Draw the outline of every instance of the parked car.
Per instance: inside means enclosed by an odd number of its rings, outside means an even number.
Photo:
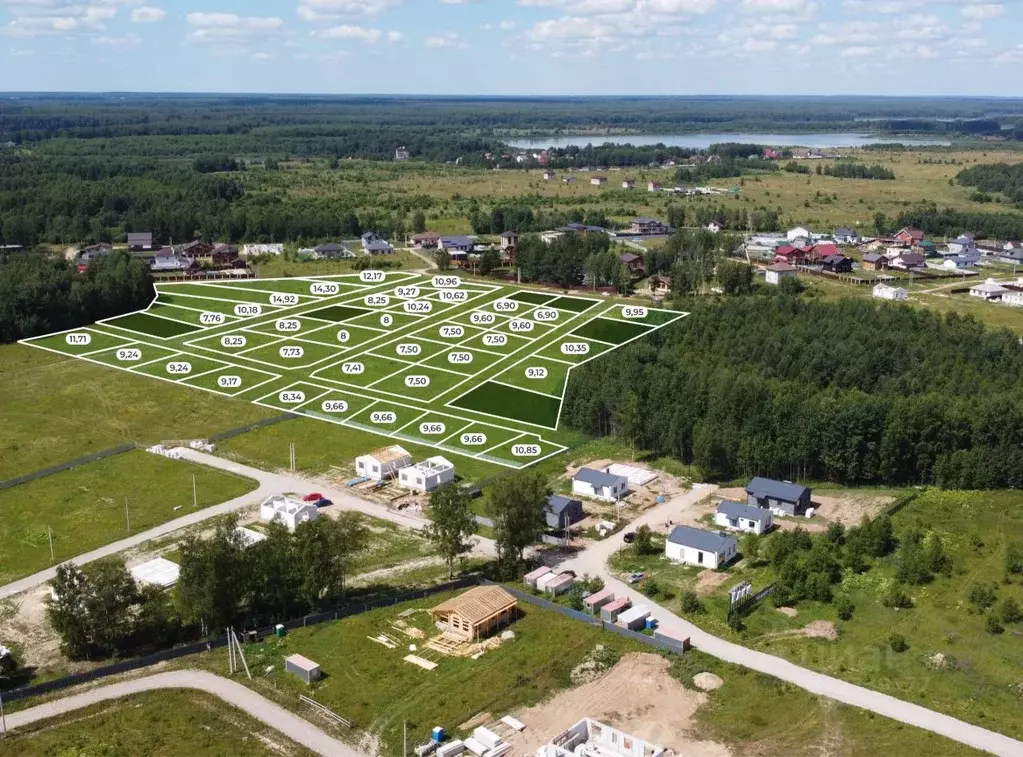
[[[626,544],[630,544],[634,543],[636,536],[635,532],[629,532],[624,535],[623,539]]]
[[[332,504],[331,500],[325,497],[320,493],[312,493],[303,497],[303,502],[313,503],[318,507],[325,507]]]
[[[642,572],[637,572],[630,575],[628,579],[628,584],[634,584],[638,583],[643,579],[645,574]]]

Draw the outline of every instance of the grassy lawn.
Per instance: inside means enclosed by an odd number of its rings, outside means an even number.
[[[171,385],[21,345],[0,346],[0,426],[0,479],[7,479],[129,441],[151,444],[166,439],[200,438],[274,415],[275,411],[180,386]]]
[[[1019,738],[1023,731],[1018,715],[1023,688],[1022,624],[1009,625],[1001,635],[985,631],[985,616],[974,611],[966,598],[971,586],[978,584],[995,586],[998,599],[1013,598],[1023,605],[1023,579],[1005,580],[1004,555],[1008,542],[1023,543],[1023,494],[1016,492],[961,493],[929,490],[893,517],[897,535],[915,526],[939,535],[954,564],[950,577],[938,576],[927,585],[906,587],[915,607],[901,610],[884,607],[879,599],[895,579],[894,559],[885,558],[863,575],[846,574],[841,587],[856,606],[851,620],[841,621],[831,603],[799,602],[797,617],[788,618],[766,601],[746,619],[746,629],[739,635],[726,627],[727,589],[744,579],[751,579],[755,590],[775,580],[771,567],[749,568],[739,564],[713,594],[703,599],[706,612],[690,619],[715,634],[787,658],[800,665],[827,673]],[[612,567],[621,572],[643,571],[675,593],[694,585],[698,570],[669,564],[662,556],[638,557],[630,549],[613,558]],[[815,620],[834,621],[840,634],[836,642],[791,635]],[[887,640],[893,632],[904,636],[910,648],[902,653],[893,652]]]
[[[19,730],[3,741],[4,757],[114,757],[177,757],[181,755],[208,755],[212,757],[304,757],[311,752],[211,695],[190,691],[167,690],[138,695],[101,704]]]
[[[463,396],[453,403],[458,407],[498,416],[551,427],[555,426],[561,401],[556,398],[544,396],[500,384],[487,382],[471,392]]]
[[[0,491],[0,585],[46,568],[55,563],[195,511],[193,504],[192,475],[196,480],[199,509],[244,495],[256,488],[255,482],[227,473],[138,451],[134,451],[92,463],[29,483]],[[47,528],[52,528],[55,560],[50,559]],[[129,499],[130,531],[125,523],[125,497]]]

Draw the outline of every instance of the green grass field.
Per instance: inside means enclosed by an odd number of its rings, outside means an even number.
[[[165,690],[137,695],[97,705],[14,732],[4,740],[2,750],[6,757],[180,757],[184,755],[226,757],[306,757],[312,753],[279,733],[226,704],[216,697],[195,691]]]
[[[195,511],[193,504],[193,475],[195,475],[199,509],[238,497],[256,488],[255,482],[227,473],[138,451],[132,451],[0,491],[0,584],[8,583],[90,550]],[[52,528],[55,560],[50,558],[47,528]],[[128,501],[130,530],[125,517],[125,497]]]
[[[317,279],[250,280],[199,284],[158,284],[158,300],[149,310],[116,319],[120,327],[136,329],[122,338],[114,325],[98,325],[80,330],[69,344],[58,335],[27,341],[75,357],[97,355],[101,363],[151,377],[257,403],[279,410],[306,412],[317,419],[379,433],[427,447],[438,443],[409,423],[431,411],[453,417],[452,426],[477,424],[494,428],[494,439],[518,431],[529,443],[472,450],[458,444],[446,450],[467,458],[487,456],[508,467],[523,467],[564,449],[556,433],[537,439],[536,424],[555,431],[570,366],[597,357],[618,343],[649,332],[649,327],[599,317],[620,307],[608,301],[580,296],[563,297],[488,283],[454,281],[405,272],[375,272]],[[580,326],[597,335],[590,352],[555,353]],[[341,391],[347,414],[338,406],[319,414],[315,401]],[[492,379],[531,391],[497,396],[487,382]],[[221,310],[185,309],[203,301],[218,302]],[[188,332],[172,335],[179,324]],[[154,311],[167,315],[162,319],[148,314]],[[122,360],[127,346],[131,359]]]
[[[893,517],[897,535],[914,525],[939,535],[954,564],[950,577],[938,576],[927,585],[906,587],[916,606],[901,610],[883,607],[879,598],[895,577],[894,558],[887,558],[863,575],[845,575],[841,586],[856,605],[852,620],[839,621],[833,605],[807,601],[798,603],[798,617],[789,618],[778,612],[768,600],[746,619],[746,630],[738,635],[725,624],[729,588],[747,577],[757,589],[775,579],[770,568],[736,566],[718,591],[704,600],[707,612],[690,618],[711,632],[792,660],[797,663],[1019,738],[1023,735],[1023,723],[1018,718],[1023,666],[1022,624],[1009,625],[1001,635],[986,632],[984,616],[973,611],[966,598],[972,584],[995,585],[998,599],[1013,598],[1023,605],[1023,581],[1018,576],[1005,581],[1004,554],[1009,542],[1023,544],[1023,495],[1018,492],[963,493],[929,490]],[[613,558],[612,565],[619,572],[643,571],[677,593],[695,585],[698,569],[673,565],[660,556],[637,558],[630,549]],[[817,619],[835,622],[840,633],[837,641],[776,636],[794,631]],[[887,644],[890,633],[901,633],[909,643],[909,651],[894,653]],[[945,655],[946,662],[935,668],[935,654]]]

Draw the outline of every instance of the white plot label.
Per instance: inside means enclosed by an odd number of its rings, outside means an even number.
[[[66,335],[65,341],[68,346],[88,346],[92,342],[91,334],[87,333],[71,333]]]
[[[192,373],[192,367],[190,363],[181,361],[172,361],[166,365],[166,373],[173,375],[186,375]]]
[[[484,345],[494,347],[499,347],[507,345],[508,341],[507,335],[501,334],[485,334],[483,337],[483,341]]]
[[[280,332],[291,333],[301,331],[302,326],[300,321],[293,319],[284,319],[276,321],[276,330]]]
[[[411,314],[429,314],[432,310],[432,303],[428,301],[418,300],[413,301],[404,302],[404,312]]]
[[[394,290],[395,296],[401,299],[417,299],[420,295],[420,288],[415,286],[399,286]]]
[[[279,394],[279,401],[284,404],[299,404],[305,402],[305,394],[301,391],[284,391]]]
[[[347,343],[350,339],[350,334],[346,329],[341,329],[337,334],[337,340],[342,343]]]
[[[568,356],[584,356],[590,353],[590,345],[587,343],[563,343],[560,348],[562,354]]]
[[[622,316],[628,319],[645,319],[648,315],[648,309],[644,307],[634,306],[626,306],[622,308]]]
[[[421,345],[413,343],[408,343],[406,344],[399,344],[396,348],[396,354],[401,357],[412,357],[420,355],[422,353],[422,349]]]
[[[397,417],[396,413],[389,411],[379,411],[371,413],[370,419],[373,424],[380,425],[388,425],[393,424],[397,421]]]
[[[512,454],[517,457],[538,457],[541,453],[541,446],[534,444],[515,444],[512,448]]]
[[[446,338],[462,338],[465,333],[464,327],[460,326],[446,326],[441,327],[439,332],[441,337]]]
[[[468,299],[468,292],[464,290],[441,290],[438,295],[438,299],[443,302],[454,303],[466,302]]]
[[[528,367],[525,371],[526,378],[532,380],[542,380],[547,378],[549,373],[547,367]]]
[[[534,319],[539,322],[553,322],[558,320],[559,314],[558,310],[548,309],[537,309],[534,314]]]
[[[286,359],[299,359],[304,357],[304,348],[300,346],[285,346],[280,348],[279,353],[280,357]]]
[[[299,304],[299,297],[297,294],[281,293],[274,293],[270,295],[269,302],[271,305],[276,306],[290,307]]]
[[[363,363],[359,362],[347,362],[342,365],[342,373],[346,375],[362,375],[365,371],[365,367]]]
[[[514,312],[518,310],[519,304],[518,302],[513,300],[502,299],[496,301],[494,304],[494,309],[499,312]]]
[[[534,331],[534,323],[531,321],[520,319],[513,319],[509,325],[511,331],[519,333]]]
[[[430,382],[430,377],[423,375],[410,375],[405,378],[405,385],[409,388],[424,388],[429,386]]]
[[[422,423],[419,428],[421,433],[425,435],[443,435],[446,431],[446,427],[444,423]]]
[[[487,444],[487,435],[480,433],[466,433],[461,435],[460,441],[463,446],[483,446]]]
[[[470,352],[453,352],[448,355],[448,362],[453,365],[466,365],[473,362],[473,354]]]
[[[390,303],[390,299],[388,295],[380,294],[373,294],[365,297],[364,300],[365,305],[372,307],[382,307],[386,306]]]
[[[226,335],[221,338],[220,342],[222,347],[227,348],[241,348],[247,346],[247,337],[240,335]]]
[[[332,282],[316,282],[310,285],[310,292],[312,295],[325,296],[333,296],[339,294],[340,290],[339,284]]]
[[[389,328],[393,325],[394,321],[393,316],[389,314],[383,314],[380,319],[380,323],[384,328]]]
[[[125,349],[119,349],[116,353],[117,360],[124,362],[135,362],[141,360],[142,356],[142,350],[135,348],[129,348]]]
[[[383,271],[373,270],[367,270],[360,273],[360,280],[364,283],[377,283],[385,281],[385,274]]]
[[[344,413],[348,411],[349,407],[348,402],[341,400],[329,400],[322,403],[322,409],[324,413],[329,413],[333,414],[340,413]]]
[[[234,306],[234,313],[236,316],[245,318],[250,317],[254,317],[262,315],[262,306],[258,304],[238,304]]]
[[[221,325],[226,322],[226,317],[224,314],[216,312],[203,312],[200,316],[200,323],[206,326]]]
[[[433,277],[433,286],[437,288],[444,288],[451,289],[458,288],[461,284],[461,280],[458,276],[441,275]]]
[[[493,313],[479,312],[475,312],[470,315],[470,322],[475,325],[493,325],[496,321],[496,317]]]
[[[218,387],[225,389],[236,389],[242,387],[242,380],[240,376],[227,375],[219,376],[217,380]]]

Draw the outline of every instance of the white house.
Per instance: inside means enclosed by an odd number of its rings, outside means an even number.
[[[550,742],[540,747],[536,752],[536,757],[576,757],[576,755],[601,755],[601,757],[663,757],[667,752],[664,747],[646,742],[636,737],[589,718],[586,718],[552,738]]]
[[[798,269],[793,266],[783,263],[777,263],[767,267],[765,277],[766,283],[770,285],[779,285],[783,279],[794,277],[798,274]]]
[[[981,298],[990,301],[1002,299],[1003,295],[1011,290],[1009,290],[992,279],[987,279],[987,280],[970,288],[970,296]]]
[[[889,285],[881,283],[873,286],[873,297],[881,299],[895,301],[903,301],[908,300],[908,291],[900,287],[893,287]]]
[[[402,486],[415,491],[424,492],[430,492],[442,485],[453,480],[455,473],[454,465],[443,456],[434,456],[414,465],[403,468],[399,471],[399,481]]]
[[[379,481],[395,476],[399,470],[412,465],[412,459],[410,453],[399,445],[394,445],[389,447],[381,448],[370,453],[356,458],[356,471],[358,475],[363,476],[372,480]]]
[[[607,178],[603,176],[595,176],[591,178],[590,183],[595,186],[601,186],[607,184]]]
[[[283,495],[273,495],[261,504],[260,513],[261,520],[265,522],[278,521],[288,528],[293,533],[299,524],[314,520],[319,516],[319,511],[315,504],[305,502]]]
[[[773,516],[770,510],[751,506],[747,504],[731,501],[724,501],[719,504],[713,520],[716,525],[728,530],[734,530],[754,533],[759,535],[765,533],[771,529],[773,522]]]
[[[721,222],[716,220],[712,220],[706,225],[706,229],[712,233],[718,233],[722,231],[724,227]]]
[[[284,251],[284,245],[279,243],[274,244],[247,244],[243,246],[241,254],[245,257],[268,254],[273,255],[281,255]]]
[[[841,227],[836,228],[832,236],[836,243],[844,245],[855,245],[860,243],[861,238],[856,231],[848,227]]]
[[[665,555],[669,560],[714,570],[724,566],[736,557],[738,549],[737,539],[722,533],[711,532],[687,526],[676,526],[668,537],[665,548]]]
[[[976,252],[976,244],[972,235],[968,234],[964,234],[947,244],[948,252],[954,255],[958,255],[970,252]]]
[[[796,227],[787,231],[786,237],[789,242],[793,242],[799,239],[805,239],[808,241],[812,241],[813,237],[811,230],[804,227]]]
[[[1014,307],[1023,307],[1023,291],[1010,290],[1003,295],[1001,299],[1002,304]]]
[[[628,479],[624,476],[613,475],[606,472],[582,467],[573,478],[572,489],[573,493],[598,499],[614,502],[625,496],[628,491]]]

